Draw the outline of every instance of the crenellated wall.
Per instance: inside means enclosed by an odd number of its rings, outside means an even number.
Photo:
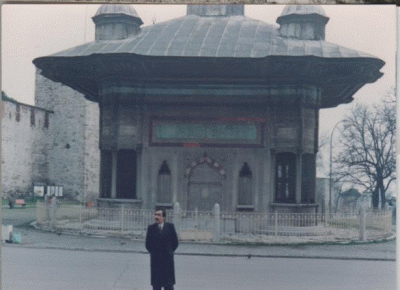
[[[13,195],[17,196],[26,194],[32,192],[34,183],[48,182],[49,168],[49,163],[48,152],[51,151],[50,142],[50,132],[54,115],[51,111],[41,108],[11,101],[3,101],[2,138],[2,171],[1,178],[3,196]]]
[[[1,179],[3,196],[24,196],[33,191],[33,185],[38,183],[50,185],[63,186],[64,194],[84,201],[95,200],[99,195],[99,112],[98,105],[85,99],[82,95],[68,87],[49,80],[37,73],[36,78],[36,106],[29,105],[12,101],[3,101],[2,142],[2,172]]]

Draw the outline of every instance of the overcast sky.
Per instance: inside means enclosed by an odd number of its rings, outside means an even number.
[[[34,93],[35,69],[32,60],[37,57],[44,56],[94,40],[94,25],[92,19],[100,5],[74,5],[56,4],[44,5],[32,4],[26,5],[11,4],[2,6],[2,29],[1,33],[2,39],[2,89],[11,97],[23,103],[34,104]],[[365,86],[354,95],[356,102],[370,103],[378,101],[387,91],[394,87],[395,83],[396,20],[396,7],[392,5],[329,5],[323,7],[327,15],[330,19],[326,27],[326,40],[343,46],[370,54],[383,60],[387,63],[382,69],[384,76],[376,82]],[[186,12],[186,5],[133,5],[146,26],[151,25],[153,21],[162,22],[172,18],[183,16]],[[275,20],[281,13],[284,7],[280,5],[245,5],[245,16],[277,25]],[[342,105],[337,108],[326,110],[321,110],[320,123],[321,131],[329,131],[355,103],[348,105]]]

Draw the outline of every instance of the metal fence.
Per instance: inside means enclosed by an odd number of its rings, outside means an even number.
[[[342,214],[302,214],[256,213],[230,213],[220,212],[217,204],[213,211],[181,211],[177,203],[173,210],[167,211],[167,220],[175,224],[180,240],[185,241],[235,243],[283,243],[326,242],[384,239],[392,235],[391,211],[361,211],[358,215]],[[44,229],[67,232],[72,232],[108,236],[120,236],[137,239],[144,239],[148,225],[154,223],[154,210],[142,210],[127,208],[88,208],[83,206],[59,205],[46,205],[42,203],[37,203],[37,225]]]

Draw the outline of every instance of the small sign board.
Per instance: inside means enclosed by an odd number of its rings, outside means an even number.
[[[33,189],[34,196],[39,197],[43,197],[45,193],[45,186],[43,185],[35,185],[34,184]]]
[[[47,186],[47,195],[50,196],[54,196],[59,197],[63,196],[63,186]]]

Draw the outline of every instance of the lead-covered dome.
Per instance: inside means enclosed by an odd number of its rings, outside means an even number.
[[[139,16],[135,9],[130,5],[126,5],[108,4],[104,4],[100,6],[95,15],[93,18],[97,18],[96,17],[101,15],[118,14],[123,14],[125,15],[139,18]]]
[[[284,9],[281,15],[277,18],[277,22],[280,26],[279,31],[281,36],[287,38],[291,38],[307,40],[325,40],[325,27],[329,19],[326,15],[322,7],[318,6],[306,5],[307,6],[299,5],[287,5]]]
[[[279,27],[242,15],[243,6],[221,5],[216,7],[198,6],[188,7],[188,15],[144,27],[135,34],[122,39],[110,38],[98,38],[94,41],[47,56],[34,59],[34,63],[43,75],[55,81],[63,82],[83,93],[91,100],[99,101],[99,91],[103,85],[102,80],[113,78],[134,82],[139,80],[146,82],[154,80],[172,83],[182,82],[186,84],[194,82],[223,82],[234,83],[239,87],[251,83],[264,87],[280,80],[293,83],[304,82],[317,84],[321,91],[320,108],[334,107],[339,104],[350,102],[355,92],[367,83],[372,83],[382,76],[380,69],[384,64],[382,60],[364,53],[325,41],[325,26],[329,19],[319,6],[287,6],[277,20]],[[101,8],[105,13],[100,13],[94,17],[96,30],[101,30],[99,20],[104,26],[111,17],[124,16],[129,15],[115,13],[120,5],[111,5],[117,7]],[[123,29],[118,30],[118,23],[124,24],[120,17],[117,24],[111,24],[103,29],[106,37],[113,29],[122,33]],[[140,18],[130,15],[130,19],[135,19],[141,24]]]
[[[244,15],[244,5],[240,5],[236,4],[230,5],[222,4],[224,5],[218,4],[220,5],[188,5],[187,8],[187,15],[194,15],[206,17],[225,16]]]
[[[143,22],[134,8],[130,5],[104,4],[100,6],[95,15],[92,19],[96,26],[95,31],[95,41],[104,40],[120,40],[125,39],[138,34],[140,31],[140,26]]]
[[[322,16],[327,17],[324,10],[321,6],[307,5],[286,5],[280,16],[281,17],[294,14],[303,15],[317,14]]]

